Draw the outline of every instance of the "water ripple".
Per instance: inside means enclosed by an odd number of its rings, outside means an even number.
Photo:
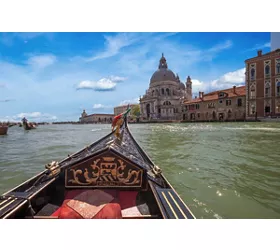
[[[280,170],[279,166],[280,158],[280,148],[276,142],[280,141],[280,123],[208,123],[192,124],[133,124],[129,127],[136,139],[157,165],[162,168],[166,176],[179,194],[193,211],[197,218],[280,218]],[[44,165],[54,160],[59,160],[89,144],[110,132],[110,125],[47,125],[38,127],[37,131],[25,131],[21,128],[15,127],[10,127],[8,136],[0,137],[0,192],[2,193],[20,183],[43,169]]]

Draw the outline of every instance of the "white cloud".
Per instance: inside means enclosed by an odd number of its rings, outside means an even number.
[[[88,58],[87,61],[93,61],[98,59],[102,59],[110,57],[117,55],[122,48],[129,46],[136,42],[138,39],[139,41],[140,36],[138,36],[133,33],[120,33],[114,36],[104,36],[105,40],[105,49],[104,51],[99,53],[95,56]]]
[[[93,107],[93,109],[105,109],[112,108],[112,107],[108,105],[98,104],[94,104]]]
[[[215,80],[211,82],[211,86],[213,87],[222,88],[232,87],[233,85],[237,85],[244,84],[245,82],[245,68],[244,68],[231,72],[229,72],[225,74],[218,79]]]
[[[37,118],[41,116],[42,114],[39,112],[34,112],[30,113],[21,113],[15,116],[18,118],[22,118],[26,117],[27,118]]]
[[[123,82],[128,79],[127,78],[127,77],[114,76],[110,76],[109,79],[114,82],[118,83]]]
[[[52,39],[54,34],[53,33],[43,32],[18,32],[12,33],[8,32],[8,33],[3,32],[5,33],[0,33],[0,42],[5,45],[8,46],[12,46],[15,44],[15,40],[21,40],[25,43],[27,43],[29,39],[30,40],[34,39],[40,36],[43,36],[48,39]]]
[[[215,52],[213,53],[219,52],[223,50],[231,48],[233,44],[231,40],[227,40],[223,42],[216,45],[209,49],[208,48],[208,52],[212,53]]]
[[[55,63],[56,61],[56,57],[53,55],[49,54],[45,54],[45,55],[32,56],[27,60],[27,64],[33,67],[42,69]]]
[[[146,75],[147,79],[151,76],[152,72],[157,69],[159,60],[162,52],[163,52],[167,60],[168,67],[174,72],[180,75],[187,70],[192,70],[195,64],[202,62],[211,62],[217,55],[225,50],[230,49],[233,45],[232,41],[228,40],[219,43],[208,48],[202,49],[193,46],[189,44],[182,44],[175,41],[165,39],[161,34],[162,40],[158,41],[159,35],[156,35],[145,40],[143,43],[138,43],[134,49],[126,53],[122,53],[119,59],[116,63],[116,67],[120,73],[127,75],[131,78],[136,75],[141,78]]]
[[[19,33],[14,33],[14,36],[17,37],[18,37],[26,41],[26,40],[31,39],[33,39],[39,36],[50,34],[51,33],[39,32],[17,32]]]
[[[4,121],[17,122],[21,121],[21,119],[25,117],[27,119],[31,121],[39,122],[42,121],[50,121],[57,120],[57,117],[54,115],[49,114],[47,113],[35,112],[32,112],[28,113],[20,113],[16,115],[12,116],[6,116],[2,118],[0,118],[0,121]]]
[[[134,104],[138,104],[139,102],[139,98],[135,98],[130,100],[125,100],[121,101],[119,105]]]
[[[230,88],[234,86],[241,86],[245,84],[245,68],[244,68],[231,72],[229,72],[223,75],[219,78],[208,82],[203,82],[196,79],[192,79],[192,89],[194,94],[196,94],[200,91],[207,92],[209,92],[222,89],[226,89]]]
[[[267,42],[263,44],[256,44],[254,47],[247,50],[245,50],[245,52],[250,51],[254,51],[263,49],[268,48],[272,47],[271,46],[271,43],[269,42]]]
[[[103,108],[106,106],[102,104],[94,104],[93,107],[93,109],[98,109]]]
[[[88,81],[88,80],[80,82],[77,86],[76,88],[77,90],[84,89],[91,89],[95,91],[111,91],[115,89],[117,84],[117,83],[107,78],[103,78],[96,82],[94,81]]]

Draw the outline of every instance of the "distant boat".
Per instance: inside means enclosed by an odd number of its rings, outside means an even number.
[[[37,129],[35,128],[37,127],[33,124],[28,122],[29,121],[25,118],[23,118],[22,121],[23,126],[25,130]]]
[[[0,125],[0,135],[6,135],[8,130],[8,126]]]

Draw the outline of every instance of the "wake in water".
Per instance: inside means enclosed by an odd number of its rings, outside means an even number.
[[[92,129],[91,131],[93,132],[103,130],[101,128],[99,129]]]
[[[265,131],[280,132],[280,128],[273,128],[257,127],[236,127],[238,128],[230,127],[226,127],[223,129],[236,130],[246,130]]]

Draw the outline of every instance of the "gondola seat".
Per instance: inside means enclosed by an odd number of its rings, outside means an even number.
[[[122,219],[121,207],[120,205],[114,197],[114,196],[107,192],[100,190],[71,190],[66,192],[65,200],[62,205],[52,216],[58,216],[59,219]]]

